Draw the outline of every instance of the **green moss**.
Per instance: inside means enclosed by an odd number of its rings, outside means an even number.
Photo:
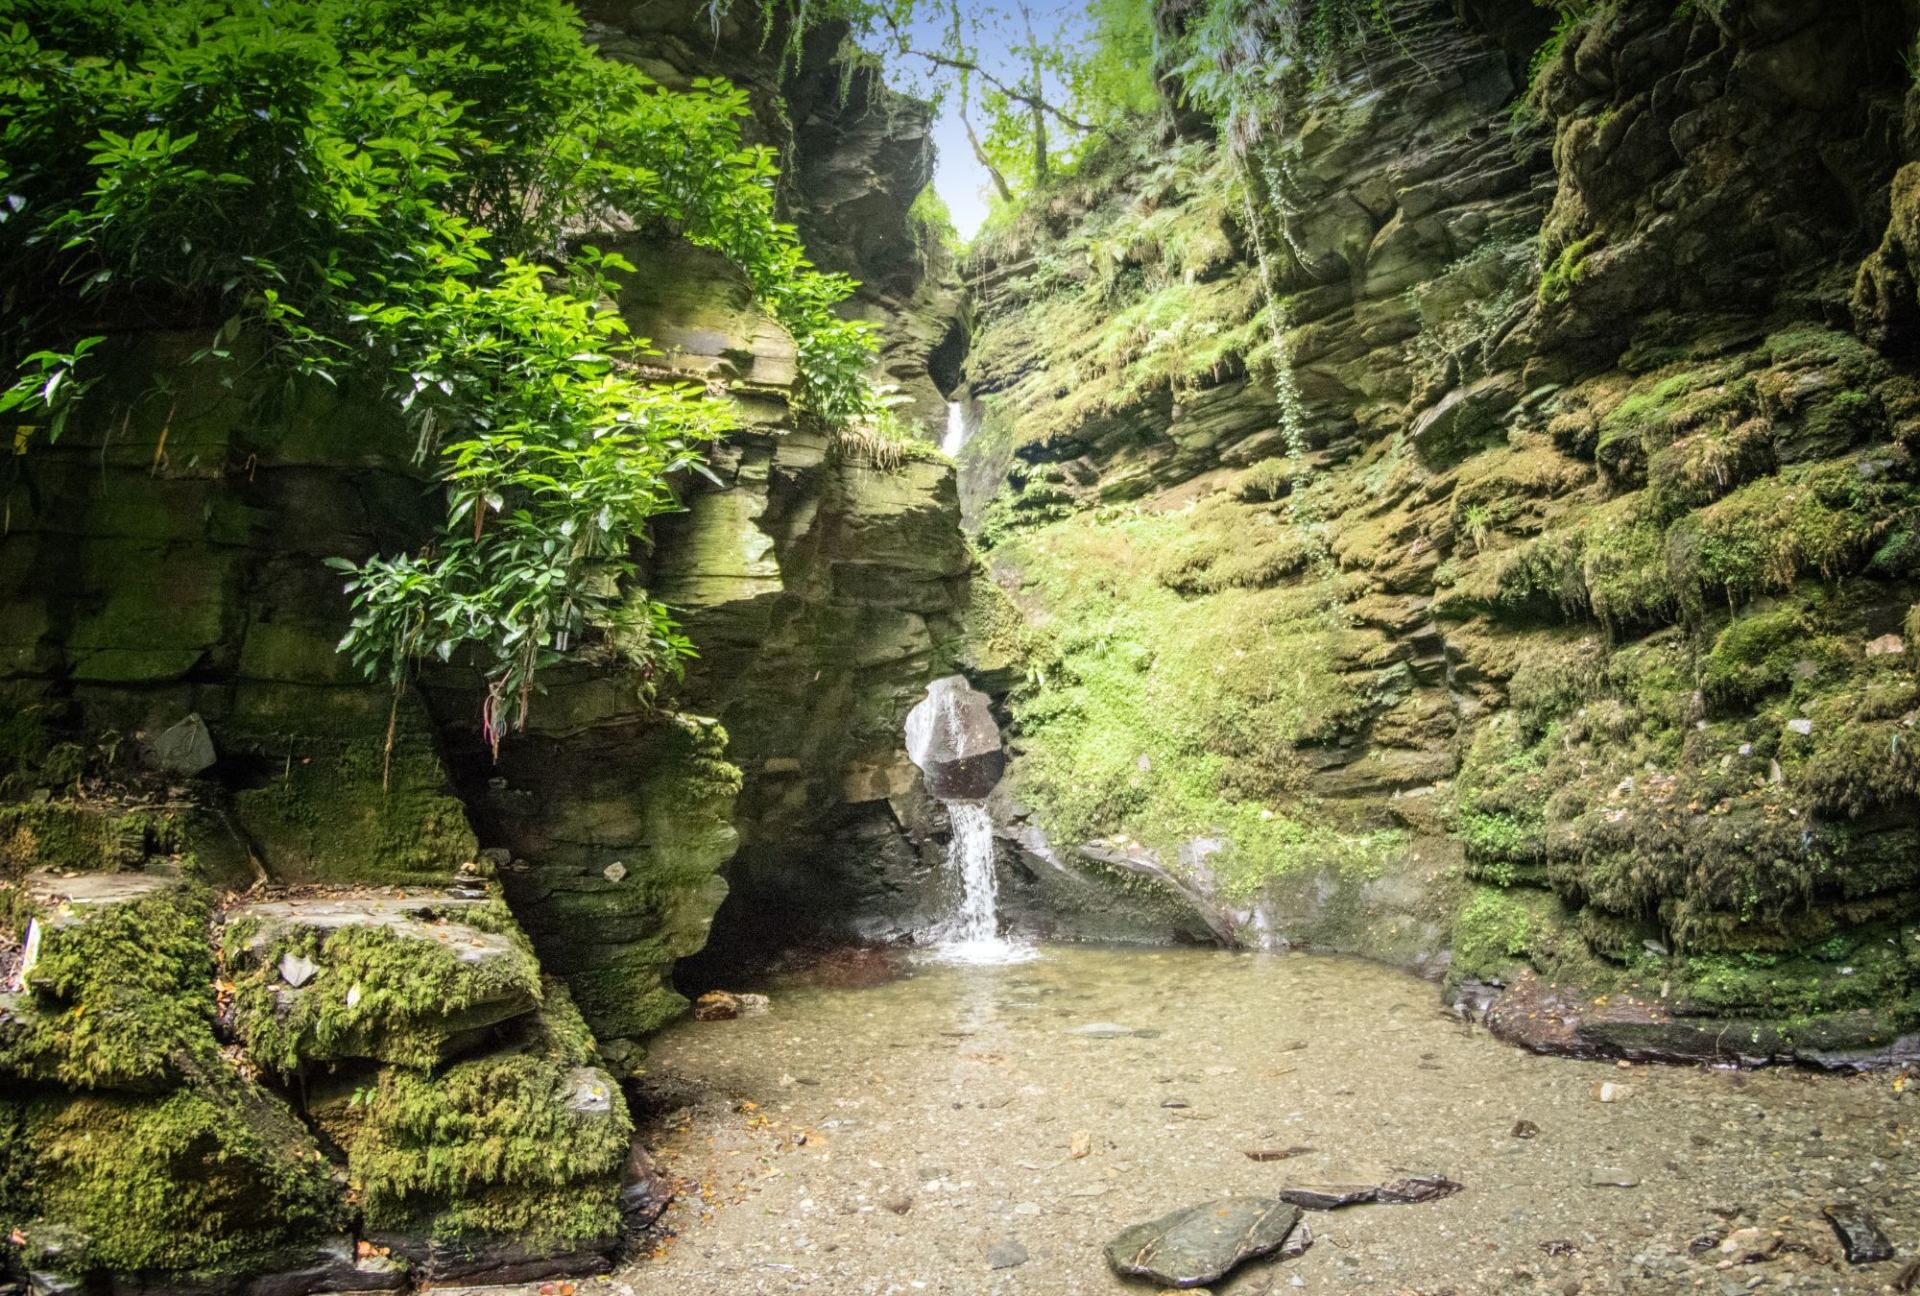
[[[279,880],[429,884],[451,880],[460,864],[473,860],[477,847],[462,804],[451,792],[439,761],[422,737],[404,737],[387,763],[380,739],[371,737],[284,753],[277,778],[267,787],[245,791],[236,798],[237,818],[260,846],[268,870]]]
[[[218,1061],[213,1029],[212,961],[206,931],[212,901],[203,887],[183,885],[125,902],[92,906],[65,918],[50,918],[44,929],[40,957],[28,979],[31,998],[0,1020],[0,1073],[79,1088],[151,1089],[177,1082],[186,1071]]]
[[[593,1067],[593,1040],[567,996],[556,984],[520,1039],[506,1050],[458,1062],[438,1073],[392,1066],[346,1101],[320,1111],[328,1135],[347,1151],[349,1176],[361,1197],[369,1230],[424,1229],[442,1241],[484,1236],[510,1237],[534,1247],[560,1249],[606,1238],[617,1229],[616,1193],[632,1129],[618,1085]]]
[[[1293,522],[1282,510],[1245,506],[1218,495],[1198,503],[1179,519],[1184,524],[1170,534],[1152,535],[1173,529],[1142,524],[1138,529],[1143,542],[1151,538],[1155,551],[1153,575],[1158,582],[1181,594],[1196,595],[1236,588],[1265,589],[1301,572],[1325,552],[1325,540],[1310,530]]]
[[[1844,643],[1834,635],[1834,627],[1825,610],[1826,597],[1816,589],[1801,600],[1732,619],[1716,636],[1700,664],[1700,684],[1707,697],[1721,707],[1749,705],[1777,690],[1829,680],[1850,670],[1853,661]]]
[[[0,1148],[5,1150],[0,1202],[8,1211],[0,1226],[20,1230],[31,1250],[44,1238],[85,1239],[60,1257],[60,1269],[205,1275],[255,1272],[341,1224],[339,1194],[312,1139],[279,1101],[227,1073],[203,1075],[195,1085],[161,1096],[53,1095],[0,1103]]]
[[[0,874],[19,876],[38,868],[60,871],[105,872],[138,867],[150,854],[164,854],[179,845],[177,825],[169,815],[154,811],[112,812],[62,801],[0,804]]]
[[[1291,460],[1284,458],[1266,458],[1254,464],[1242,472],[1235,486],[1235,491],[1241,499],[1250,502],[1276,501],[1291,493],[1296,471]]]
[[[1825,955],[1831,942],[1782,953],[1751,952],[1686,957],[1676,968],[1689,1011],[1727,1017],[1754,1017],[1794,1025],[1797,1019],[1894,1007],[1904,1027],[1916,1020],[1910,1001],[1917,977],[1912,956],[1884,929],[1861,932],[1845,942],[1852,949],[1844,967]]]
[[[1523,964],[1532,946],[1538,922],[1534,909],[1503,888],[1478,886],[1455,921],[1451,942],[1454,958],[1452,969],[1455,976],[1489,979],[1503,979],[1515,966]]]
[[[1801,575],[1816,575],[1831,581],[1862,569],[1890,533],[1912,527],[1919,496],[1905,479],[1911,468],[1904,456],[1888,449],[1878,460],[1852,459],[1793,468],[1775,476],[1756,481],[1675,524],[1667,547],[1677,590],[1695,605],[1717,595],[1736,605],[1758,594],[1788,590]]]
[[[227,933],[223,946],[235,983],[234,1018],[236,1030],[258,1064],[284,1075],[299,1072],[316,1062],[364,1057],[424,1068],[437,1062],[452,1038],[537,1004],[541,992],[538,964],[503,903],[496,900],[486,906],[460,909],[459,923],[506,937],[512,949],[500,956],[468,961],[449,942],[449,927],[425,917],[402,932],[382,926],[349,926],[325,932],[303,927],[278,936],[258,955],[243,952],[245,931]],[[284,987],[276,968],[289,954],[305,958],[319,968],[311,982],[296,991]]]
[[[984,566],[976,564],[969,578],[969,598],[966,620],[967,641],[974,647],[976,668],[983,670],[996,670],[1022,662],[1026,653],[1025,623],[1019,609],[1007,591],[998,584]]]
[[[1596,234],[1579,239],[1564,247],[1553,262],[1543,270],[1538,290],[1538,299],[1543,305],[1552,306],[1564,305],[1571,300],[1574,290],[1586,278],[1588,257],[1604,243],[1604,236]]]
[[[1111,839],[1156,850],[1167,865],[1202,870],[1227,895],[1248,897],[1273,877],[1319,866],[1366,874],[1401,849],[1397,832],[1361,831],[1301,795],[1309,767],[1301,749],[1335,740],[1363,721],[1369,703],[1339,664],[1348,637],[1332,574],[1288,588],[1266,588],[1261,533],[1315,539],[1303,524],[1222,498],[1180,514],[1114,514],[1054,524],[995,557],[1023,573],[1022,601],[1033,608],[1026,659],[1030,683],[1012,699],[1022,747],[1023,793],[1058,840]]]

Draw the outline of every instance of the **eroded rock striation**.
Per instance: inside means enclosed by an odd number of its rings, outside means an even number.
[[[1526,4],[1395,5],[1391,35],[1290,82],[1255,138],[1221,139],[1189,114],[1149,149],[1117,146],[969,254],[978,327],[966,377],[983,428],[961,455],[963,511],[983,542],[1000,606],[975,621],[981,637],[1048,682],[1014,689],[1008,832],[1081,873],[1149,877],[1194,905],[1223,940],[1355,950],[1425,968],[1468,993],[1528,968],[1625,1014],[1610,1033],[1605,1006],[1579,1013],[1597,1052],[1724,1057],[1725,1025],[1772,1044],[1752,1054],[1855,1064],[1911,1030],[1916,938],[1912,851],[1920,791],[1912,779],[1915,470],[1912,78],[1895,53],[1915,36],[1911,6],[1599,4],[1552,35]],[[1165,5],[1162,24],[1177,33],[1188,7]]]

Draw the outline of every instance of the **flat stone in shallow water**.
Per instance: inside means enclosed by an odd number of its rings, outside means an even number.
[[[1823,1212],[1842,1242],[1847,1260],[1850,1264],[1865,1264],[1893,1259],[1894,1249],[1875,1219],[1860,1206],[1849,1204],[1826,1205]]]
[[[1110,1265],[1123,1274],[1149,1278],[1183,1289],[1216,1280],[1242,1263],[1280,1249],[1301,1219],[1298,1207],[1269,1198],[1243,1197],[1224,1199],[1175,1211],[1154,1221],[1129,1228],[1114,1238],[1105,1249]]]

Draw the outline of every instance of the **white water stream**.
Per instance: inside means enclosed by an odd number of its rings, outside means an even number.
[[[983,804],[968,802],[947,803],[952,833],[948,849],[948,867],[960,880],[961,896],[958,912],[936,930],[936,957],[945,962],[994,965],[1019,963],[1038,956],[1033,947],[1001,938],[998,926],[994,839],[991,819]]]
[[[941,449],[951,458],[957,458],[968,439],[968,431],[964,408],[961,402],[951,401],[947,404],[948,414],[947,426]]]

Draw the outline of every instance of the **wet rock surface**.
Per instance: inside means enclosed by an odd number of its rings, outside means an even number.
[[[1852,1204],[1827,1205],[1823,1211],[1843,1244],[1845,1258],[1849,1264],[1870,1264],[1892,1259],[1896,1252],[1875,1218],[1865,1207]]]
[[[1380,1185],[1358,1185],[1291,1187],[1280,1191],[1280,1199],[1308,1210],[1328,1211],[1362,1203],[1407,1204],[1436,1200],[1460,1192],[1462,1185],[1437,1174],[1400,1179]]]
[[[908,754],[924,774],[927,793],[940,801],[984,802],[993,791],[1006,767],[1000,732],[987,695],[971,687],[963,675],[938,679],[928,686],[926,697],[906,714],[905,737]]]
[[[1279,1251],[1300,1220],[1300,1207],[1268,1198],[1227,1198],[1177,1210],[1156,1220],[1126,1229],[1105,1246],[1106,1260],[1118,1273],[1155,1280],[1176,1287],[1196,1287],[1220,1278],[1244,1262]]]

